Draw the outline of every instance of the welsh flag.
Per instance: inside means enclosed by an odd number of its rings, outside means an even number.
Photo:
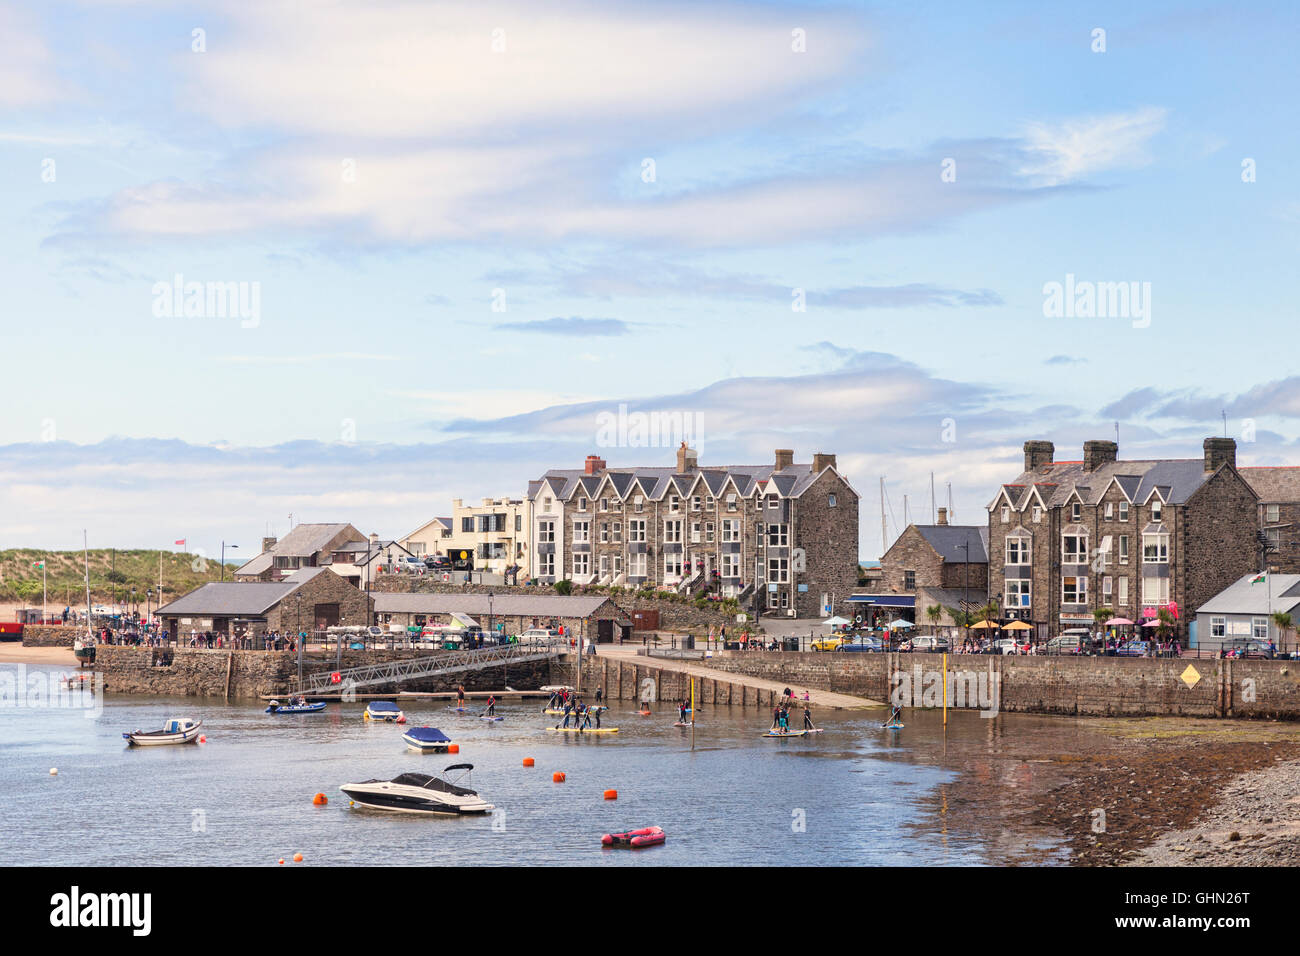
[[[1260,574],[1252,579],[1250,583],[1252,584],[1262,583],[1266,582],[1267,576],[1267,572]]]
[[[46,563],[42,560],[43,561],[33,562],[31,566],[32,568],[37,570],[44,569]]]

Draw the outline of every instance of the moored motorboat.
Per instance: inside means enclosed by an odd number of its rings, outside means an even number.
[[[276,700],[271,700],[264,713],[271,714],[289,714],[312,713],[323,711],[327,702],[321,701],[309,704],[303,696],[291,699],[287,704],[281,704]]]
[[[201,721],[185,718],[168,720],[162,730],[146,732],[139,730],[121,735],[132,746],[143,746],[190,743],[196,741],[200,735]]]
[[[452,742],[439,728],[427,727],[415,727],[408,730],[403,734],[403,740],[407,743],[408,748],[423,753],[445,753]]]
[[[607,847],[622,848],[637,848],[660,845],[666,842],[666,835],[662,828],[655,826],[614,834],[605,834],[602,838],[602,845]]]
[[[389,781],[373,779],[357,783],[344,784],[340,788],[360,809],[430,815],[466,815],[486,813],[494,809],[493,805],[481,799],[475,791],[438,777],[420,773],[404,773]],[[446,768],[445,773],[458,770],[464,771],[459,780],[473,770],[472,764],[456,764]]]
[[[367,706],[363,714],[363,719],[368,720],[404,723],[405,719],[404,714],[396,704],[390,701],[371,701]]]

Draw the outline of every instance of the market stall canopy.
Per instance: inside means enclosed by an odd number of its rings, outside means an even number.
[[[1033,626],[1022,621],[1014,621],[1004,627],[1007,630],[1014,630],[1018,631],[1033,630]]]
[[[1134,622],[1126,618],[1113,618],[1105,621],[1105,626],[1130,626],[1134,624]]]
[[[840,616],[834,616],[820,623],[826,626],[830,626],[834,627],[847,625],[853,622]]]
[[[971,625],[972,629],[985,629],[990,628],[995,629],[999,627],[999,625],[991,621],[983,620],[973,625]]]
[[[892,629],[895,628],[910,628],[916,626],[911,622],[899,619],[889,623],[888,627]]]

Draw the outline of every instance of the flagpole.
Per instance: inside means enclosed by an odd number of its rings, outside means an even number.
[[[47,619],[47,557],[42,560],[43,594],[42,620],[42,624],[45,624]]]

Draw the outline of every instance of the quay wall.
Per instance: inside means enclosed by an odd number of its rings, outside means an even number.
[[[84,625],[77,626],[27,624],[23,626],[22,646],[29,647],[72,647],[76,639],[85,635],[86,629]]]
[[[287,651],[278,652],[179,648],[173,649],[110,645],[98,645],[94,671],[103,677],[106,693],[253,699],[265,695],[285,695],[296,685],[298,671],[297,654]],[[451,691],[462,682],[468,691],[501,689],[508,684],[518,690],[534,690],[549,680],[550,661],[519,662],[446,676],[404,681],[401,690],[430,692]],[[345,668],[432,655],[427,651],[349,651],[343,651],[341,667]],[[332,672],[340,667],[334,655],[307,654],[304,659],[303,675]],[[356,691],[362,695],[396,693],[397,685],[369,685]]]
[[[978,675],[999,689],[999,711],[1076,716],[1183,716],[1300,720],[1300,660],[1252,660],[1041,657],[1031,656],[949,655],[947,666],[967,683]],[[721,652],[691,662],[721,673],[776,681],[798,693],[807,688],[888,701],[902,673],[920,701],[927,684],[939,695],[940,654],[839,654],[831,652],[750,652]],[[597,657],[583,661],[582,686],[589,691],[600,685],[611,699],[638,700],[645,677],[654,677],[659,700],[674,700],[688,693],[686,674],[665,669],[663,660],[652,656],[637,657],[635,663]],[[720,678],[697,680],[697,694],[707,703],[770,706],[772,694]],[[574,657],[570,655],[553,663],[552,676],[554,683],[574,683]],[[1182,678],[1190,664],[1200,676],[1190,687]]]

